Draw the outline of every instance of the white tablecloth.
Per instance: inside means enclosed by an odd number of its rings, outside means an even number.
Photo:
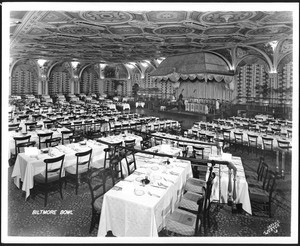
[[[126,178],[127,181],[121,181],[117,183],[117,186],[122,188],[122,190],[117,190],[111,189],[104,195],[98,232],[98,237],[102,237],[106,235],[110,229],[114,235],[120,237],[158,237],[158,231],[162,228],[163,220],[162,211],[170,205],[173,209],[178,201],[187,178],[192,177],[191,162],[171,159],[171,165],[162,165],[162,158],[151,158],[143,157],[146,159],[141,166],[138,160],[137,164],[139,167],[137,171]],[[150,178],[150,184],[142,186],[139,180],[144,178],[147,172]],[[167,186],[166,188],[158,187],[158,181]],[[161,197],[150,196],[148,192],[150,192]],[[142,193],[138,195],[135,194],[135,190]],[[169,180],[165,182],[164,178]]]
[[[12,176],[17,187],[22,188],[26,193],[25,200],[30,194],[30,189],[32,189],[34,185],[34,176],[41,173],[45,170],[45,164],[43,160],[47,158],[52,158],[47,154],[39,154],[37,158],[28,156],[24,153],[20,153],[17,157],[14,167],[13,171]],[[98,143],[95,141],[89,140],[86,145],[81,145],[78,143],[74,143],[67,145],[61,145],[53,148],[56,157],[60,156],[65,154],[64,167],[76,165],[76,158],[75,153],[85,151],[91,148],[93,149],[92,156],[91,166],[96,168],[100,168],[104,166],[104,148],[108,146]],[[23,182],[22,187],[20,187],[20,180]]]

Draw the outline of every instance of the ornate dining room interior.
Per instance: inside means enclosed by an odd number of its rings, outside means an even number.
[[[179,7],[158,3],[120,5],[96,2],[78,5],[68,9],[63,5],[45,7],[41,5],[8,6],[4,14],[7,18],[3,34],[9,42],[3,46],[4,54],[8,54],[4,67],[2,102],[3,134],[8,137],[2,138],[2,183],[6,204],[2,225],[7,240],[32,239],[54,237],[58,240],[67,238],[95,242],[123,242],[132,238],[142,237],[146,240],[178,240],[184,242],[221,242],[226,236],[244,243],[258,236],[263,244],[285,238],[281,243],[293,242],[297,236],[298,192],[297,188],[298,178],[298,97],[294,95],[298,90],[298,46],[299,4],[252,4],[236,9],[227,2],[222,9],[216,2],[209,6],[198,3],[180,3]]]

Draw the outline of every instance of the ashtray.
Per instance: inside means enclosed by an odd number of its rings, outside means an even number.
[[[142,190],[136,189],[134,191],[135,195],[140,196],[144,195],[146,193]]]
[[[155,171],[159,169],[159,168],[160,167],[154,166],[150,168]]]
[[[45,149],[41,149],[41,152],[44,153],[48,153],[49,151],[49,149],[47,148]]]
[[[86,142],[82,141],[81,143],[80,141],[80,145],[86,145]]]
[[[150,180],[148,179],[143,179],[141,180],[142,184],[149,184],[150,182]]]

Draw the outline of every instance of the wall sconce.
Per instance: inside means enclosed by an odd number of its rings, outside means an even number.
[[[40,66],[41,67],[45,66],[43,65],[48,61],[44,59],[41,59],[37,60],[37,61]]]
[[[79,63],[80,62],[74,61],[71,62],[73,68],[76,69],[76,68]]]

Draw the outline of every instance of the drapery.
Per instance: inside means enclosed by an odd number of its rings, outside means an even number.
[[[225,83],[215,82],[198,82],[185,81],[181,82],[178,89],[177,88],[176,97],[177,99],[181,93],[185,99],[192,98],[199,98],[214,99],[218,99],[231,101],[232,93],[232,91],[225,86]]]

